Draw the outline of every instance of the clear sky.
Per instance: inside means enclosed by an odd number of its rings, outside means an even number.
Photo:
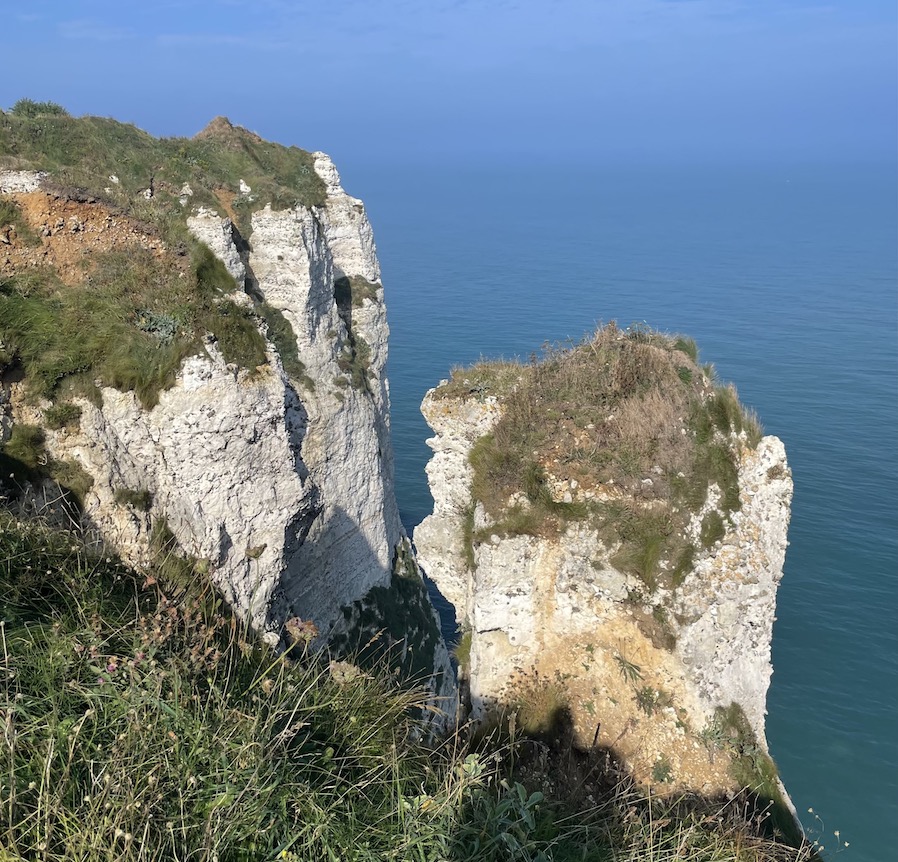
[[[20,96],[57,101],[73,112],[116,116],[160,135],[191,135],[218,113],[275,140],[330,152],[339,161],[458,160],[687,160],[895,160],[898,118],[898,44],[895,0],[319,0],[147,0],[36,0],[7,2],[0,14],[5,73],[0,78],[0,107],[9,108]]]

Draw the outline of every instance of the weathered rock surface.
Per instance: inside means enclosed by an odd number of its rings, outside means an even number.
[[[243,370],[226,363],[213,339],[207,338],[202,350],[185,361],[173,386],[162,391],[154,408],[144,408],[133,393],[103,388],[101,407],[82,399],[79,426],[45,431],[50,456],[75,462],[90,474],[94,484],[84,498],[84,515],[128,559],[138,564],[149,561],[152,524],[165,521],[184,553],[199,559],[235,609],[276,642],[285,620],[297,616],[314,622],[324,639],[347,633],[355,623],[352,608],[374,589],[390,589],[407,544],[395,501],[389,419],[389,391],[385,373],[388,330],[372,231],[361,202],[345,194],[330,158],[319,152],[314,163],[327,185],[327,205],[277,211],[262,205],[252,215],[252,234],[240,238],[229,217],[201,207],[188,218],[188,227],[253,294],[241,298],[247,308],[260,301],[280,311],[292,328],[304,374],[297,378],[286,372],[273,342],[267,342],[268,365]],[[11,420],[41,425],[43,404],[29,404],[20,383],[12,382],[4,409],[4,430]],[[374,287],[348,314],[342,314],[335,299],[334,280],[342,276],[363,278]],[[451,698],[455,682],[441,638],[429,639],[428,665],[438,673],[442,693]],[[14,193],[35,192],[44,176],[35,172],[2,173],[3,190]],[[123,501],[123,492],[141,492],[151,503],[144,512]],[[414,572],[432,630],[439,630],[416,568]],[[345,369],[355,356],[360,366],[354,378]],[[89,241],[89,232],[65,241]],[[362,361],[356,355],[362,342],[367,348]]]
[[[46,172],[30,171],[24,171],[2,170],[0,173],[0,193],[6,194],[11,193],[33,192],[39,188],[41,183],[47,176]]]
[[[563,690],[581,744],[607,746],[622,756],[635,778],[646,783],[670,783],[710,793],[733,787],[726,760],[709,744],[718,710],[738,704],[763,748],[766,693],[771,673],[770,650],[776,595],[786,549],[792,482],[781,441],[765,436],[755,450],[742,445],[738,468],[741,509],[735,512],[723,538],[697,554],[690,572],[676,589],[650,591],[637,576],[620,571],[611,563],[617,548],[588,521],[571,522],[558,537],[490,535],[490,519],[470,494],[474,474],[468,458],[473,444],[493,427],[502,414],[502,402],[494,397],[450,398],[429,392],[421,408],[436,436],[427,441],[434,453],[427,470],[435,511],[416,528],[414,537],[420,563],[455,609],[462,629],[470,633],[470,655],[466,669],[473,714],[481,717],[495,702],[512,701],[538,683]],[[694,530],[718,496],[712,485],[704,510],[692,518]]]
[[[224,264],[229,273],[239,284],[243,285],[246,275],[246,268],[235,243],[234,229],[230,218],[220,218],[217,213],[204,207],[200,207],[197,212],[187,218],[187,225],[193,235],[207,246]]]

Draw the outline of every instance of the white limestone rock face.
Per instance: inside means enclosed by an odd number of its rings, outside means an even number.
[[[738,472],[741,504],[723,538],[707,550],[698,550],[692,569],[676,591],[660,589],[650,595],[640,578],[617,570],[612,561],[619,545],[607,546],[589,520],[570,523],[559,537],[490,535],[490,522],[479,503],[472,511],[470,449],[501,418],[501,402],[492,397],[447,398],[433,389],[425,398],[421,411],[436,435],[427,441],[434,453],[426,468],[435,510],[415,530],[414,538],[420,564],[455,608],[461,627],[470,633],[470,658],[465,668],[474,718],[481,717],[493,702],[514,699],[526,678],[563,688],[580,742],[614,747],[636,779],[649,784],[658,759],[669,762],[679,785],[710,794],[731,787],[724,757],[715,757],[699,734],[714,722],[717,708],[738,704],[763,748],[766,694],[771,673],[770,651],[776,596],[786,550],[792,483],[782,442],[765,436],[755,450],[740,445]],[[711,488],[710,506],[720,497]]]
[[[474,474],[467,457],[475,441],[488,432],[501,415],[497,400],[493,396],[484,400],[435,398],[429,392],[422,408],[429,426],[437,433],[427,441],[434,454],[425,468],[434,501],[434,512],[415,528],[414,536],[418,558],[426,572],[437,584],[444,597],[453,605],[460,620],[469,616],[474,593],[462,538],[465,520],[473,516],[470,488]]]
[[[335,269],[338,275],[359,276],[373,283],[380,283],[381,277],[372,230],[362,201],[349,195],[343,190],[337,170],[329,156],[317,151],[314,155],[314,168],[325,184],[327,191],[327,206],[319,212],[333,257]]]
[[[300,394],[308,414],[308,428],[303,448],[303,462],[321,492],[322,510],[307,541],[297,548],[285,575],[285,588],[297,610],[307,605],[312,595],[328,596],[331,606],[325,618],[328,624],[337,620],[340,606],[352,601],[372,587],[389,583],[394,551],[403,534],[394,495],[389,430],[380,404],[366,388],[353,387],[341,367],[353,350],[350,333],[333,299],[334,267],[322,226],[315,213],[302,208],[278,213],[267,208],[253,217],[251,266],[260,295],[286,317],[296,334],[299,356],[315,386],[302,388]],[[373,359],[366,375],[373,388],[383,377],[385,356]]]
[[[306,420],[303,407],[286,387],[274,354],[271,369],[255,376],[226,365],[214,342],[207,343],[203,354],[186,359],[174,387],[161,393],[159,403],[152,410],[143,409],[134,394],[104,387],[102,409],[83,400],[79,433],[64,430],[48,432],[55,455],[78,461],[95,479],[85,502],[85,513],[125,558],[138,565],[149,561],[152,518],[163,518],[185,552],[207,562],[214,580],[230,603],[257,628],[269,628],[273,592],[279,588],[286,561],[284,551],[287,541],[316,517],[318,493],[300,462]],[[115,493],[122,491],[150,492],[152,508],[145,513],[115,502]]]
[[[0,193],[4,194],[33,192],[39,189],[42,182],[47,176],[46,172],[34,171],[24,171],[0,170]]]
[[[251,236],[240,238],[230,220],[202,208],[188,219],[189,230],[221,260],[241,288],[246,281],[253,295],[238,293],[236,299],[251,310],[259,300],[278,310],[291,325],[304,374],[286,371],[273,342],[267,345],[268,364],[254,370],[227,365],[212,338],[183,364],[173,387],[160,393],[158,405],[145,409],[133,394],[104,388],[101,408],[81,399],[81,427],[47,431],[47,447],[54,458],[76,460],[95,480],[85,499],[85,513],[106,539],[134,564],[149,562],[152,523],[163,518],[184,552],[203,561],[233,608],[277,642],[285,621],[295,616],[316,623],[323,643],[350,632],[361,605],[375,588],[396,589],[396,561],[402,559],[401,576],[414,582],[416,620],[429,649],[445,711],[454,716],[455,677],[418,569],[409,553],[395,498],[386,365],[388,330],[372,231],[361,202],[344,193],[330,158],[319,153],[314,161],[327,186],[326,206],[275,211],[268,206],[253,213]],[[371,286],[359,308],[338,309],[334,287],[336,277],[363,278]],[[0,405],[6,431],[8,420],[42,423],[41,409],[14,392],[11,405]],[[124,501],[122,491],[148,492],[153,503],[145,513]],[[4,174],[3,182],[18,189],[39,179]],[[269,332],[259,312],[260,332]]]
[[[214,211],[201,207],[198,211],[187,219],[188,228],[195,238],[206,244],[219,260],[223,263],[230,274],[242,288],[246,274],[246,268],[235,243],[233,226],[230,218],[222,218]]]
[[[782,441],[769,435],[761,440],[756,450],[744,451],[739,471],[741,509],[733,514],[735,525],[710,555],[698,560],[674,598],[673,609],[684,621],[678,628],[676,650],[703,702],[724,707],[732,702],[740,704],[760,741],[765,739],[766,694],[772,672],[771,643],[777,592],[784,564],[793,485]]]

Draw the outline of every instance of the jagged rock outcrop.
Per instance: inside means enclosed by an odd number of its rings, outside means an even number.
[[[483,383],[476,366],[469,381],[464,371],[426,395],[421,411],[436,435],[427,442],[434,451],[427,470],[435,511],[415,529],[414,540],[422,566],[455,608],[463,634],[463,665],[474,717],[483,718],[496,704],[564,703],[580,744],[605,746],[621,757],[639,782],[711,793],[734,788],[733,761],[756,744],[765,752],[764,720],[776,595],[786,550],[792,483],[781,440],[768,436],[749,444],[744,433],[714,431],[715,452],[731,452],[739,498],[722,502],[726,492],[712,480],[691,513],[664,498],[659,488],[688,474],[658,462],[632,479],[632,492],[613,479],[593,483],[566,469],[586,451],[595,465],[607,463],[595,431],[624,421],[627,408],[619,403],[576,424],[563,417],[559,425],[574,442],[570,445],[553,439],[524,456],[535,458],[545,484],[535,492],[516,491],[492,515],[471,489],[479,486],[475,469],[512,396],[528,386],[525,366],[511,384]],[[652,534],[637,551],[659,557],[655,575],[635,570],[622,550],[634,521],[641,517],[669,532],[685,566],[652,550]],[[555,409],[575,415],[563,398],[549,406],[541,395],[532,399],[532,423],[552,425]],[[541,506],[545,512],[566,511],[571,515],[544,529],[516,525]],[[699,368],[675,352],[678,374],[672,380],[699,380]],[[613,330],[604,343],[583,348],[590,355],[629,340]],[[673,415],[675,439],[692,435],[682,409]],[[713,389],[701,382],[691,396],[697,405],[714,398]],[[738,751],[729,745],[740,734]]]
[[[386,621],[359,616],[370,596],[397,589],[411,595],[421,638],[392,640],[390,650],[416,654],[416,668],[436,673],[438,692],[451,698],[455,683],[435,618],[400,522],[394,491],[386,365],[388,329],[372,232],[362,203],[343,192],[336,169],[324,153],[311,157],[327,194],[322,205],[281,207],[250,197],[251,187],[240,178],[243,235],[226,195],[221,206],[193,204],[192,193],[179,189],[187,226],[193,235],[208,246],[240,286],[233,300],[247,310],[265,339],[265,363],[255,368],[227,362],[214,335],[208,334],[150,406],[134,392],[101,385],[99,398],[71,397],[78,420],[56,424],[44,421],[51,402],[30,396],[20,376],[6,375],[3,404],[5,439],[14,425],[41,426],[46,459],[85,471],[90,487],[83,495],[83,516],[129,560],[142,565],[153,555],[151,536],[163,523],[183,552],[197,559],[233,606],[274,642],[280,639],[284,621],[295,616],[315,623],[323,640],[339,638],[349,651],[363,646]],[[66,198],[41,192],[46,173],[4,170],[0,183],[42,244],[30,249],[19,241],[5,269],[58,263],[63,256],[54,220],[46,214]],[[105,224],[124,230],[127,215],[104,209]],[[140,235],[137,241],[160,259],[169,249]],[[65,241],[87,244],[78,254],[89,254],[92,233],[83,230]],[[224,120],[219,133],[234,136],[239,132]],[[103,248],[115,247],[115,237],[106,233]],[[104,203],[91,200],[80,205],[103,209]]]

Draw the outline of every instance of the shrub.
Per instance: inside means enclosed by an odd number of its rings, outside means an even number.
[[[49,101],[39,102],[24,98],[17,101],[11,109],[11,113],[15,116],[19,117],[34,118],[42,116],[69,116],[68,112],[61,106],[56,103]]]
[[[44,420],[47,427],[54,430],[58,430],[65,427],[72,427],[77,426],[82,414],[82,409],[77,405],[67,402],[61,402],[55,404],[43,411]]]

